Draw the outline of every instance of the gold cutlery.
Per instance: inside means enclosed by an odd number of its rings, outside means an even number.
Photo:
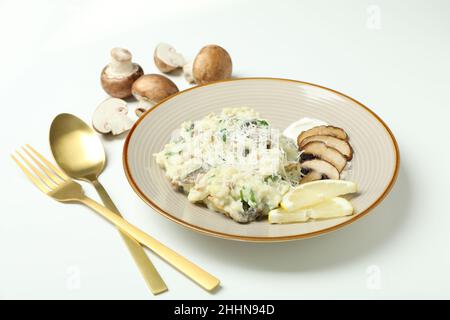
[[[55,160],[59,167],[69,176],[74,179],[87,181],[93,185],[100,197],[104,205],[112,211],[121,216],[119,211],[105,189],[99,181],[98,178],[105,166],[106,158],[103,146],[98,136],[90,126],[76,116],[69,114],[60,114],[52,122],[49,135],[50,141],[50,146]],[[157,294],[167,291],[167,286],[139,243],[128,235],[118,230],[139,269],[147,285],[153,294]]]
[[[91,208],[116,226],[122,231],[126,233],[142,244],[146,246],[175,268],[205,289],[211,291],[220,285],[220,280],[207,272],[136,227],[125,220],[114,212],[103,206],[85,195],[81,185],[73,180],[55,165],[54,165],[29,145],[21,149],[27,154],[28,158],[19,151],[16,151],[16,155],[10,155],[13,159],[30,180],[44,193],[58,201],[63,202],[72,202],[81,203]]]

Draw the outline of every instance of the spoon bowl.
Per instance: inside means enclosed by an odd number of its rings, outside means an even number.
[[[54,158],[59,165],[68,175],[78,179],[89,181],[96,180],[105,167],[106,161],[105,152],[102,143],[94,130],[83,121],[74,115],[64,113],[59,115],[53,120],[50,130],[50,144]]]

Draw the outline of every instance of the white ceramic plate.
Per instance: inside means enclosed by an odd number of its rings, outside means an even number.
[[[392,133],[385,123],[371,110],[357,101],[339,92],[313,84],[285,79],[259,78],[248,78],[219,82],[207,85],[194,87],[181,92],[160,103],[143,115],[136,123],[128,135],[124,146],[123,157],[124,168],[129,182],[138,195],[155,210],[170,219],[193,230],[223,238],[247,241],[282,241],[309,237],[337,229],[363,216],[381,202],[391,189],[396,179],[399,166],[399,153],[396,141]],[[254,108],[264,118],[268,119],[273,127],[283,129],[296,120],[303,117],[320,119],[332,125],[344,128],[348,134],[354,150],[352,169],[347,179],[358,183],[360,193],[350,199],[356,211],[353,216],[312,222],[282,225],[271,225],[265,220],[244,224],[239,224],[219,213],[214,212],[204,207],[189,203],[185,195],[174,191],[164,173],[154,161],[152,154],[160,151],[169,140],[171,134],[183,121],[199,119],[211,112],[219,112],[225,107],[236,107],[245,106]]]

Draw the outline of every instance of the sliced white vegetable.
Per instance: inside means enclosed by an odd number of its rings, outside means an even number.
[[[279,224],[301,222],[305,222],[311,219],[327,219],[347,216],[353,214],[353,208],[351,203],[346,199],[338,197],[334,197],[308,208],[301,209],[294,211],[287,211],[283,209],[276,209],[269,212],[269,222],[275,224]]]
[[[317,181],[309,182],[300,185],[285,195],[282,200],[281,205],[282,208],[288,211],[309,207],[331,198],[350,193],[354,193],[357,192],[357,186],[354,182],[341,180],[321,180]]]

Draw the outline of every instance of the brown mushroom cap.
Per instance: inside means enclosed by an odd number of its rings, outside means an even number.
[[[144,100],[154,104],[178,92],[178,88],[175,83],[166,77],[162,75],[156,74],[148,74],[142,76],[133,83],[132,88],[132,94],[139,100]]]
[[[317,142],[321,142],[325,143],[328,147],[331,147],[337,150],[349,161],[352,159],[353,155],[353,150],[351,146],[347,141],[339,139],[333,136],[319,135],[314,135],[303,139],[299,145],[299,149],[303,149],[304,146],[309,143],[312,142],[316,141]]]
[[[108,76],[106,72],[108,65],[103,69],[101,75],[101,84],[104,90],[111,96],[117,98],[126,98],[132,95],[131,89],[134,82],[140,77],[144,74],[143,69],[139,65],[135,64],[136,66],[136,72],[133,73],[125,77],[120,78],[116,78]]]
[[[134,81],[143,75],[143,69],[137,64],[132,62],[132,54],[127,49],[121,48],[113,48],[110,53],[111,57],[111,62],[101,71],[101,84],[104,90],[111,96],[117,98],[125,98],[131,96],[131,88]]]
[[[298,136],[297,141],[298,145],[300,145],[304,139],[305,139],[311,136],[320,135],[332,136],[342,140],[348,140],[348,137],[346,133],[343,129],[337,127],[324,125],[325,126],[317,126],[303,132]]]
[[[303,152],[300,159],[309,160],[312,156],[326,161],[333,165],[340,173],[343,170],[347,162],[346,158],[337,150],[333,148],[329,147],[323,142],[314,141],[307,144],[302,148]]]
[[[301,183],[305,183],[305,182],[324,179],[330,179],[339,180],[340,175],[337,169],[331,164],[324,160],[318,159],[314,159],[306,161],[301,164],[302,171],[306,170],[309,172],[302,178]]]
[[[217,45],[208,45],[203,47],[197,55],[193,63],[193,76],[197,84],[204,84],[225,79],[231,78],[232,70],[232,61],[230,56],[226,50],[221,47]]]

